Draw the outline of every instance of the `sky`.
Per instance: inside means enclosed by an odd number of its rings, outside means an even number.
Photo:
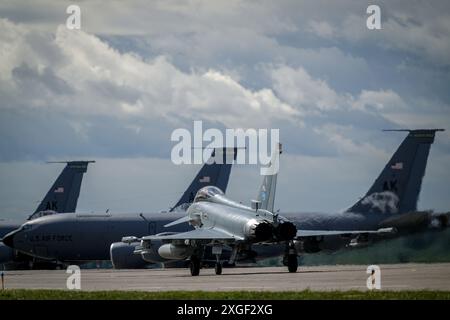
[[[166,210],[176,202],[198,169],[197,165],[174,165],[169,157],[172,149],[171,133],[178,128],[192,129],[194,120],[202,120],[205,128],[278,128],[283,146],[275,207],[283,211],[336,211],[350,206],[366,192],[404,137],[406,133],[385,133],[382,129],[446,128],[438,134],[430,153],[418,208],[449,212],[450,160],[450,5],[448,1],[363,1],[355,0],[325,1],[95,1],[24,1],[2,0],[0,7],[0,219],[22,219],[34,210],[63,166],[44,162],[51,160],[96,159],[85,176],[77,211],[144,212]],[[239,165],[233,168],[227,193],[231,198],[247,203],[255,197],[262,178],[256,165]],[[75,3],[81,8],[81,30],[71,30],[66,27],[67,7]],[[381,8],[381,30],[368,30],[366,8],[373,3]]]

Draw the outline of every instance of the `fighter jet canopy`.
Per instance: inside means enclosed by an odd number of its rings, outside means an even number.
[[[211,198],[217,195],[224,195],[224,193],[218,188],[214,186],[207,186],[205,187],[204,187],[198,191],[194,199],[194,203],[202,201],[210,201]]]

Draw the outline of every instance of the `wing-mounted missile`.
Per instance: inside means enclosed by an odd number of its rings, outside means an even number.
[[[195,249],[191,246],[187,245],[183,245],[170,243],[168,243],[161,245],[158,249],[158,253],[162,258],[170,260],[180,260],[185,259],[191,255],[194,250]]]

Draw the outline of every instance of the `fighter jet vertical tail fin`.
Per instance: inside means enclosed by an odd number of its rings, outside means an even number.
[[[52,162],[55,163],[66,163],[65,167],[49,190],[44,198],[35,211],[35,213],[51,210],[59,213],[64,212],[75,212],[80,191],[83,175],[87,170],[88,164],[96,161],[70,161],[68,162]]]
[[[434,142],[435,134],[438,131],[444,131],[444,129],[422,129],[418,130],[384,130],[387,131],[407,131],[408,134],[364,197],[347,210],[347,212],[373,213],[403,213],[417,210],[417,204],[431,144]]]
[[[209,185],[218,187],[224,192],[226,192],[231,171],[232,163],[236,158],[237,152],[237,148],[217,148],[212,151],[210,159],[205,163],[194,179],[178,201],[170,210],[171,211],[180,209],[183,210],[193,201],[197,191],[204,187]]]
[[[274,203],[276,190],[277,178],[278,173],[271,175],[265,175],[262,183],[258,192],[257,201],[260,202],[260,208],[273,212],[274,208]],[[276,153],[281,154],[282,150],[281,144],[278,144],[278,150],[273,153],[272,160]],[[271,162],[273,163],[273,159]]]

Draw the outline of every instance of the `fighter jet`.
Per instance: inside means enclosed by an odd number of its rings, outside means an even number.
[[[66,161],[64,162],[48,162],[51,163],[66,163],[66,165],[34,212],[28,217],[28,221],[44,216],[67,212],[74,212],[76,209],[82,181],[84,173],[87,171],[88,164],[96,161]],[[8,265],[26,264],[30,261],[30,257],[20,254],[0,241],[0,264],[10,264]],[[10,232],[19,228],[24,223],[23,222],[14,222],[2,223],[0,226],[0,239]]]
[[[142,267],[147,263],[138,256],[133,255],[133,248],[122,243],[112,246],[113,243],[118,242],[127,234],[146,235],[156,233],[159,227],[170,222],[185,214],[185,210],[193,200],[198,190],[207,185],[213,185],[226,190],[228,184],[232,163],[236,156],[237,148],[219,148],[212,151],[211,157],[201,169],[181,197],[168,212],[160,213],[125,213],[121,214],[101,213],[66,213],[62,215],[45,216],[25,223],[18,229],[5,236],[3,240],[5,244],[28,255],[61,263],[68,262],[75,262],[79,263],[103,260],[111,260],[119,266],[130,268]],[[173,231],[184,231],[177,228]],[[165,221],[162,225],[159,221]]]
[[[298,232],[295,225],[283,218],[267,210],[248,207],[233,201],[225,197],[223,192],[219,188],[212,186],[207,186],[198,191],[193,203],[187,211],[187,215],[165,226],[168,227],[188,222],[195,230],[180,233],[151,235],[139,239],[135,237],[126,237],[121,240],[126,243],[141,242],[140,254],[144,254],[148,251],[152,251],[152,241],[163,242],[164,244],[159,246],[158,253],[164,259],[183,260],[189,257],[191,276],[199,275],[201,262],[206,246],[212,247],[212,252],[216,257],[215,271],[217,275],[222,273],[222,263],[220,259],[223,247],[232,247],[232,256],[229,263],[234,263],[233,257],[236,257],[241,247],[258,243],[286,242],[291,250],[293,246],[292,241]],[[297,254],[290,250],[288,256],[288,267],[290,272],[297,271]]]

